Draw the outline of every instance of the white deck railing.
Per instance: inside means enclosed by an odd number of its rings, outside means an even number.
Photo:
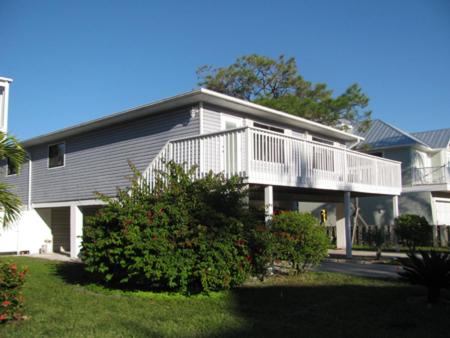
[[[435,167],[423,167],[417,168],[419,167],[412,168],[412,185],[435,184],[450,184],[450,167],[446,165]]]
[[[399,194],[401,190],[401,171],[399,162],[388,160],[354,151],[317,142],[283,135],[273,132],[255,128],[246,127],[170,141],[166,145],[145,171],[144,175],[152,185],[154,181],[154,169],[163,169],[163,160],[173,160],[178,163],[184,163],[188,167],[198,165],[195,177],[201,177],[211,170],[216,173],[222,172],[227,176],[238,175],[245,178],[247,183],[338,190],[385,194]]]

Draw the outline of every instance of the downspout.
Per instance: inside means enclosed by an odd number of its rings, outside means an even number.
[[[28,210],[31,210],[32,200],[31,196],[32,192],[32,164],[31,153],[29,153],[28,160],[28,165],[29,163],[28,170]]]
[[[349,149],[352,149],[361,143],[362,139],[360,138],[358,138],[355,142],[349,145]]]

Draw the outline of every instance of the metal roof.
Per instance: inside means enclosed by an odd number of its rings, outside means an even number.
[[[367,145],[373,148],[379,148],[392,147],[412,145],[418,143],[424,145],[422,141],[421,141],[409,134],[381,120],[373,120],[370,127],[367,131],[363,132],[357,132],[360,136],[364,137],[365,141],[360,145]]]
[[[449,144],[450,138],[450,128],[435,130],[427,131],[410,133],[414,136],[430,146],[432,148],[447,148]]]
[[[448,146],[450,139],[450,128],[437,130],[411,133],[402,130],[382,120],[373,120],[371,126],[367,131],[357,133],[366,140],[360,144],[360,147],[365,145],[375,149],[380,148],[388,148],[404,146],[415,145],[431,149],[441,148],[445,148]]]

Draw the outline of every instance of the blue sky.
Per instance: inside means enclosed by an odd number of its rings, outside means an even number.
[[[10,132],[23,139],[191,90],[196,87],[197,79],[194,71],[203,64],[228,65],[238,56],[254,53],[275,57],[281,54],[296,57],[302,75],[310,81],[327,83],[338,94],[352,83],[359,83],[371,99],[370,107],[375,118],[381,118],[405,130],[414,131],[450,127],[450,0],[310,1],[127,1],[17,1],[0,0],[0,75],[14,78],[11,89],[9,123]]]

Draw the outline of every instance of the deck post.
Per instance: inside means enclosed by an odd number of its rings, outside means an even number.
[[[266,224],[272,219],[273,213],[273,186],[266,186],[264,189],[264,196],[265,216],[265,220]]]
[[[74,204],[70,206],[70,258],[78,258],[80,252],[82,240],[81,238],[82,234],[83,222],[83,214],[78,205]]]
[[[345,231],[346,253],[346,257],[348,258],[352,258],[352,248],[351,227],[351,195],[349,191],[345,191],[344,194],[344,204],[345,226]]]
[[[393,212],[392,214],[393,218],[392,224],[394,224],[395,219],[399,216],[399,202],[398,195],[394,195],[392,198],[392,202]]]

